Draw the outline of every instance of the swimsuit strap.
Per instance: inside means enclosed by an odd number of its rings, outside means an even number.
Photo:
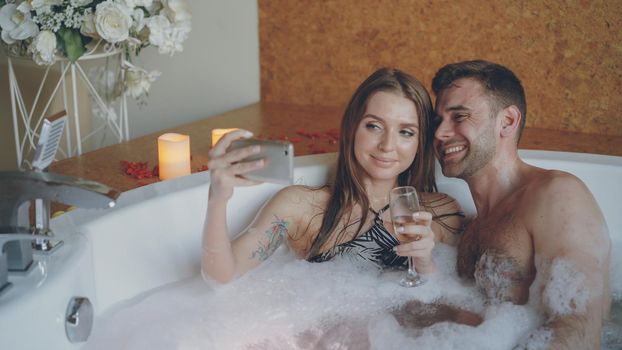
[[[375,215],[374,224],[364,233],[347,242],[340,244],[325,252],[308,259],[308,261],[315,262],[321,262],[330,260],[339,255],[353,256],[364,261],[369,261],[381,267],[401,267],[406,266],[407,261],[406,257],[396,255],[392,248],[400,243],[399,241],[387,231],[380,216],[389,208],[388,204],[377,212],[373,209],[369,208],[371,212]]]
[[[375,217],[374,221],[377,225],[378,223],[382,224],[382,219],[381,221],[380,216],[389,208],[389,204],[387,204],[377,212],[372,208],[370,206],[369,210],[375,215]]]

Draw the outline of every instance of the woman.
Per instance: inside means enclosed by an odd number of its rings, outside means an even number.
[[[463,215],[456,201],[444,194],[437,193],[434,177],[433,131],[428,124],[431,119],[432,107],[429,95],[424,87],[413,77],[399,70],[385,68],[375,72],[360,85],[349,102],[342,119],[337,170],[334,183],[318,189],[301,186],[289,186],[277,193],[260,211],[252,223],[231,242],[229,238],[226,222],[226,207],[235,187],[257,184],[243,177],[244,173],[263,167],[263,161],[236,163],[259,150],[252,147],[226,152],[232,140],[252,136],[248,131],[240,130],[225,135],[210,152],[211,180],[206,224],[204,228],[202,268],[204,276],[222,282],[227,282],[255,267],[270,256],[285,239],[297,255],[310,261],[325,261],[337,255],[350,254],[358,258],[369,260],[383,267],[405,265],[407,257],[413,256],[417,272],[424,274],[432,273],[435,269],[431,254],[435,239],[453,243],[462,226]],[[390,217],[386,211],[390,189],[405,185],[415,186],[421,194],[421,201],[425,210],[415,214],[419,224],[409,233],[422,235],[420,240],[401,244],[393,237]]]

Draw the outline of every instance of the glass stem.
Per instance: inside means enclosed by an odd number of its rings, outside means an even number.
[[[408,275],[409,275],[413,277],[418,277],[418,274],[415,268],[414,259],[414,258],[409,256],[408,259]]]

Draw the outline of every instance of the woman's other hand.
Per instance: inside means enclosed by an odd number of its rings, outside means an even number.
[[[231,198],[235,186],[249,186],[259,184],[260,182],[247,179],[242,176],[251,171],[262,168],[265,165],[263,160],[241,162],[247,157],[260,152],[260,146],[250,146],[231,151],[227,151],[232,142],[238,139],[249,138],[253,135],[250,131],[239,129],[223,135],[217,143],[209,152],[209,158],[208,165],[211,175],[211,180],[209,194],[210,199],[216,198],[226,200]]]

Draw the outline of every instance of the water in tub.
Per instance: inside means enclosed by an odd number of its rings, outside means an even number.
[[[87,348],[92,349],[364,349],[511,349],[520,339],[540,325],[543,320],[535,308],[529,305],[520,306],[507,303],[489,304],[484,301],[481,294],[473,285],[459,279],[455,273],[456,249],[439,243],[434,253],[439,269],[422,287],[405,288],[396,284],[402,271],[381,272],[372,267],[343,259],[319,264],[296,259],[286,248],[281,248],[261,267],[226,285],[208,284],[199,276],[151,291],[115,307],[98,319]],[[426,303],[441,301],[482,315],[484,321],[476,327],[443,321],[426,327],[406,323],[395,311],[413,299]],[[604,330],[604,339],[613,344],[620,340],[619,327],[608,323]],[[544,332],[532,337],[530,348],[536,349],[546,344],[549,335]],[[582,293],[561,288],[562,298],[578,297],[564,293]],[[620,297],[621,281],[615,280],[614,291]],[[617,248],[612,264],[620,264]]]

